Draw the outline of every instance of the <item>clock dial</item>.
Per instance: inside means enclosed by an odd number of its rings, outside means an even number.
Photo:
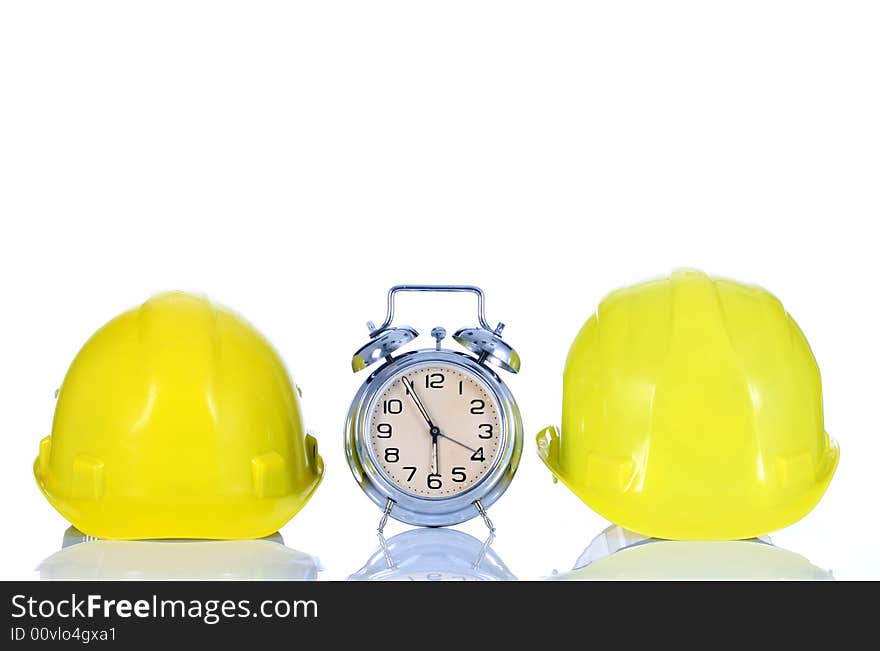
[[[370,411],[366,425],[374,462],[387,478],[404,491],[415,496],[440,499],[458,495],[480,482],[491,469],[504,447],[504,436],[499,405],[486,384],[477,376],[452,364],[433,363],[406,369],[389,380],[381,387]]]

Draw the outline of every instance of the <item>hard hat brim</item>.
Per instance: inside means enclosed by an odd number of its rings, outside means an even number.
[[[148,499],[138,502],[134,499],[96,500],[74,499],[55,494],[50,488],[42,472],[39,456],[33,463],[33,472],[39,489],[53,508],[80,531],[95,538],[117,540],[193,539],[243,540],[267,537],[278,531],[302,509],[323,480],[324,462],[315,448],[312,467],[314,471],[308,483],[285,496],[266,498],[256,501],[251,497],[239,500],[231,499],[214,499],[199,505],[194,504],[160,505]]]
[[[815,480],[810,486],[801,489],[795,497],[761,505],[749,504],[745,499],[737,511],[720,508],[696,518],[686,504],[668,505],[673,508],[637,508],[630,500],[610,497],[569,476],[563,471],[559,456],[560,431],[555,427],[547,427],[537,435],[538,455],[553,475],[594,511],[611,522],[648,537],[672,540],[735,540],[752,538],[768,534],[793,524],[809,513],[822,498],[836,470],[839,460],[839,445],[830,437]]]

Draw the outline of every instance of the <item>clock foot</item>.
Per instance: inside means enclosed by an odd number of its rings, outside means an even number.
[[[488,516],[487,512],[480,500],[476,500],[474,504],[476,508],[483,520],[486,526],[489,530],[491,534],[495,534],[496,530],[491,520]]]
[[[381,536],[387,523],[388,518],[395,503],[391,498],[388,498],[378,527],[376,532]]]

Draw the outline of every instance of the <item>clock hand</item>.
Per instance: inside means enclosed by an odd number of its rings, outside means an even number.
[[[439,435],[464,448],[476,454],[477,450],[469,446],[441,432],[440,431]]]
[[[415,391],[413,383],[404,374],[401,379],[407,389],[409,394],[416,405],[419,411],[429,426],[429,433],[432,438],[432,474],[439,475],[439,469],[437,440],[441,433],[439,429],[433,422],[427,412],[423,404]]]
[[[419,397],[417,395],[414,389],[413,383],[404,375],[401,380],[408,390],[408,394],[411,396],[419,411],[428,424],[433,436],[436,428],[432,421]]]
[[[433,423],[419,398],[415,392],[413,383],[406,376],[402,376],[402,381],[408,390],[409,394],[412,398],[420,412],[430,427],[430,432],[435,441],[437,436],[441,436],[467,449],[475,454],[477,450],[441,432]],[[436,465],[436,454],[432,454],[434,470],[434,474],[437,474]]]

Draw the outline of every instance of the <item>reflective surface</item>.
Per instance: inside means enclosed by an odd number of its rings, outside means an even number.
[[[799,554],[774,546],[769,538],[729,541],[670,541],[646,537],[616,526],[610,526],[592,541],[579,558],[570,572],[555,574],[549,580],[571,580],[578,581],[601,580],[790,580],[816,581],[833,580],[833,573],[815,566]]]
[[[216,541],[197,540],[133,541],[98,540],[85,535],[71,526],[64,534],[62,549],[44,560],[37,569],[42,580],[312,580],[316,580],[320,567],[316,558],[285,546],[280,534],[254,540]]]
[[[424,528],[407,531],[386,540],[380,536],[378,549],[373,553],[361,569],[348,578],[353,581],[484,581],[517,580],[491,547],[494,536],[481,541],[466,533],[453,529]]]

